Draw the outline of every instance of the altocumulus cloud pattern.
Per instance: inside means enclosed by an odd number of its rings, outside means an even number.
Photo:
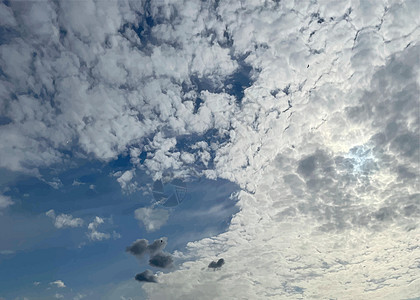
[[[0,299],[413,299],[420,296],[420,130],[419,74],[420,66],[420,4],[417,0],[361,1],[286,1],[254,0],[228,1],[171,0],[141,1],[52,1],[28,2],[4,0],[0,5],[0,283]],[[164,190],[165,183],[182,182],[176,197]]]

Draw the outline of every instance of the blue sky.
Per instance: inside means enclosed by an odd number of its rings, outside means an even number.
[[[0,300],[47,299],[152,299],[414,299],[419,296],[420,142],[419,70],[420,8],[417,0],[389,1],[271,1],[259,0],[225,1],[176,0],[66,1],[6,1],[0,1]]]
[[[147,268],[158,269],[148,266],[147,259],[139,260],[125,252],[125,248],[136,239],[144,238],[152,241],[163,236],[170,237],[165,251],[173,252],[183,250],[188,242],[213,236],[226,230],[232,216],[237,211],[235,199],[229,197],[239,190],[236,185],[225,180],[210,180],[203,178],[192,178],[187,181],[187,194],[179,206],[172,208],[161,207],[169,212],[169,220],[158,230],[149,233],[142,223],[134,218],[134,211],[138,208],[150,206],[155,200],[152,195],[152,188],[127,195],[122,192],[120,186],[111,174],[130,166],[126,158],[122,157],[109,164],[88,162],[54,175],[63,183],[58,190],[35,178],[22,176],[7,184],[10,189],[9,196],[20,200],[10,208],[10,218],[2,218],[2,251],[8,250],[15,253],[2,255],[0,277],[2,295],[12,298],[21,295],[36,299],[52,297],[60,288],[54,289],[48,284],[58,279],[63,281],[74,292],[68,292],[65,297],[92,293],[92,299],[101,294],[110,285],[133,279],[134,275]],[[57,214],[70,214],[74,217],[83,219],[87,223],[99,216],[108,222],[100,229],[106,232],[117,232],[120,237],[97,241],[90,241],[86,234],[88,230],[85,226],[74,228],[55,228],[52,220],[44,214],[52,208]],[[135,179],[143,185],[151,185],[154,181],[146,174],[139,172]],[[209,213],[212,209],[216,209],[213,214]],[[80,184],[74,186],[74,180]]]

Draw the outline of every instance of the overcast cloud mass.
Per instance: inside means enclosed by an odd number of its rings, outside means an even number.
[[[0,283],[0,299],[412,299],[420,296],[420,90],[420,2],[415,0],[365,1],[272,1],[266,0],[216,1],[183,0],[129,1],[5,1],[0,2]],[[179,184],[171,191],[168,184],[175,178]]]

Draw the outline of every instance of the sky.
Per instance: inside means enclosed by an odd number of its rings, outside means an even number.
[[[230,1],[169,0],[51,1],[4,1],[0,2],[0,299],[95,299],[420,299],[420,43],[419,1],[268,1],[252,0]]]

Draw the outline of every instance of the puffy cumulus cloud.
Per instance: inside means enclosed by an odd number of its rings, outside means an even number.
[[[135,280],[136,280],[140,282],[152,282],[156,283],[157,282],[157,278],[151,270],[147,270],[141,273],[137,274],[136,273]]]
[[[72,216],[68,214],[62,214],[56,215],[55,211],[51,209],[44,214],[52,219],[56,228],[75,227],[79,227],[83,225],[84,223],[82,219],[80,218],[75,218]]]
[[[98,231],[98,227],[105,223],[105,221],[103,218],[96,216],[92,222],[88,224],[88,231],[86,234],[90,241],[99,241],[106,240],[111,238],[116,239],[120,238],[121,236],[120,234],[114,231],[112,233],[106,232],[102,232]]]
[[[167,211],[169,210],[150,207],[143,207],[145,208],[140,208],[135,210],[134,214],[136,219],[141,222],[142,222],[148,232],[152,232],[159,229],[160,228],[165,224],[169,217],[169,212]]]
[[[62,280],[57,280],[53,282],[50,282],[50,285],[52,285],[58,288],[65,288],[66,286]]]

